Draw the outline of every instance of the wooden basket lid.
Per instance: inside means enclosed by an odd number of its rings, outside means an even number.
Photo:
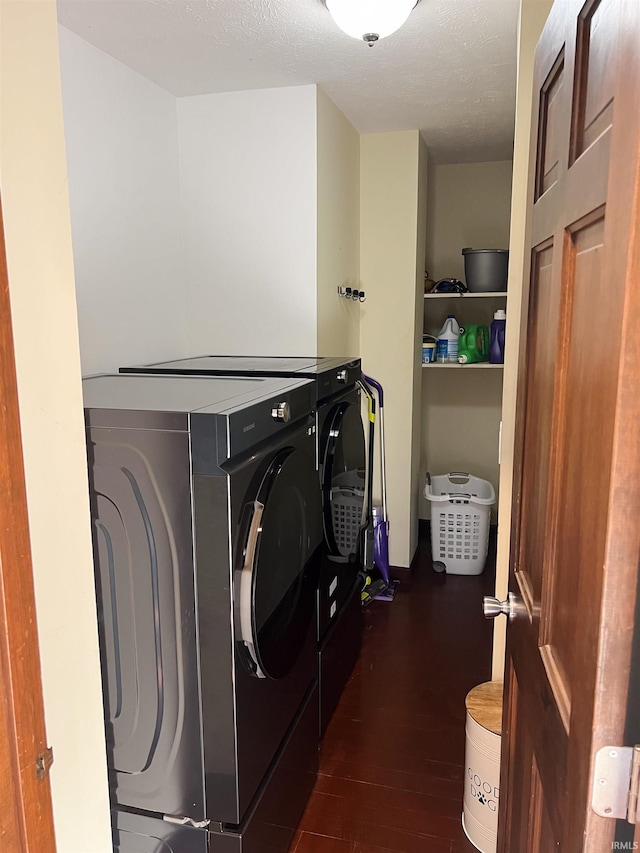
[[[467,712],[475,722],[497,735],[501,735],[502,727],[503,684],[500,680],[481,684],[472,689],[467,695],[465,704]]]

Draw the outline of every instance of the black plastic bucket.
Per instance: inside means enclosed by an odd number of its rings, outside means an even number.
[[[464,248],[462,252],[464,259],[466,284],[471,292],[498,292],[507,290],[509,251],[505,249],[497,250]]]

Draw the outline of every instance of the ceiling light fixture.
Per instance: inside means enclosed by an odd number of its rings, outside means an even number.
[[[326,6],[338,26],[347,34],[357,39],[362,39],[371,47],[380,39],[390,35],[401,27],[405,23],[413,9],[418,4],[419,0],[324,0]]]

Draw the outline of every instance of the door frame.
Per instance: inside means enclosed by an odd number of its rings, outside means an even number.
[[[0,401],[0,613],[0,685],[4,699],[0,708],[0,798],[5,806],[0,816],[0,838],[7,849],[21,853],[55,853],[56,848],[49,777],[52,752],[47,748],[31,556],[19,410],[2,211],[0,202]]]
[[[534,57],[536,46],[552,6],[552,0],[521,0],[518,39],[518,71],[510,233],[510,246],[508,308],[510,320],[507,324],[503,378],[502,425],[500,440],[500,467],[496,580],[496,596],[503,600],[507,596],[511,542],[511,517],[513,490],[513,479],[516,451],[516,403],[520,366],[525,356],[523,339],[528,320],[528,285],[529,267],[527,251],[529,236],[527,211],[533,196],[533,175],[529,155],[532,118]],[[505,662],[506,636],[506,620],[495,620],[493,640],[492,675],[493,680],[502,680]]]

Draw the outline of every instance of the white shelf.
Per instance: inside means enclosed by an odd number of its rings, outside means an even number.
[[[429,363],[423,363],[421,367],[432,369],[432,368],[445,369],[461,369],[465,370],[470,369],[497,369],[499,370],[504,368],[504,364],[495,364],[487,362],[483,362],[468,364],[444,363],[433,362]]]
[[[478,292],[456,293],[424,293],[424,299],[431,299],[480,298],[496,298],[500,297],[505,298],[507,297],[507,291],[501,291],[497,292]]]

